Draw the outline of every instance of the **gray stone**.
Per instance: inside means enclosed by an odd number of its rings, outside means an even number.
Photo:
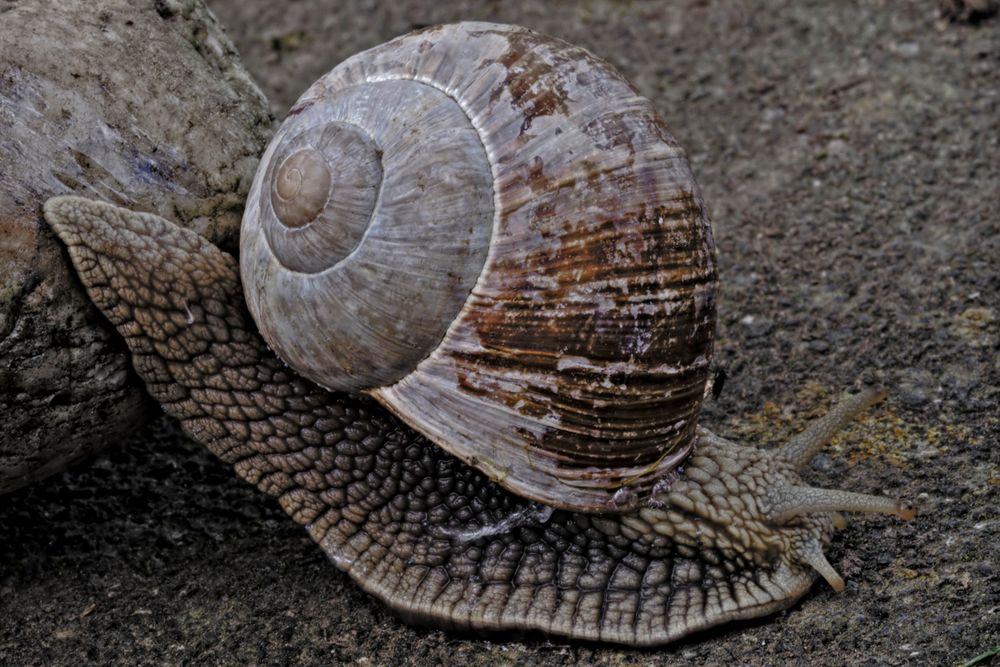
[[[64,0],[58,4],[37,0],[5,5],[0,11],[0,216],[0,494],[61,469],[137,426],[145,413],[142,386],[130,371],[124,347],[88,300],[69,269],[63,249],[41,218],[41,205],[49,196],[73,192],[164,215],[227,247],[234,248],[246,191],[272,128],[266,100],[242,66],[231,43],[201,0],[134,4],[123,0]]]

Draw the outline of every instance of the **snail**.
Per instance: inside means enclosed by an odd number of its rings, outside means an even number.
[[[64,244],[88,294],[124,337],[149,391],[192,437],[277,501],[355,582],[407,619],[452,628],[528,630],[629,645],[661,644],[722,622],[764,615],[793,604],[820,575],[837,591],[845,584],[822,553],[844,511],[879,512],[912,519],[913,509],[893,499],[806,486],[798,473],[842,425],[886,394],[877,388],[846,396],[831,412],[778,450],[735,444],[697,425],[712,354],[717,273],[710,224],[683,152],[653,109],[617,71],[584,50],[520,27],[463,22],[411,33],[348,59],[314,84],[293,107],[265,153],[250,192],[243,220],[239,263],[197,235],[156,216],[74,197],[53,198],[45,204],[45,217]]]

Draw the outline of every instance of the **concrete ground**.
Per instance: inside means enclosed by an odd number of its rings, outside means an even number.
[[[702,422],[726,436],[765,445],[782,441],[825,408],[843,388],[862,382],[888,386],[891,398],[835,442],[806,475],[813,484],[912,498],[920,514],[909,524],[882,517],[853,520],[827,553],[848,583],[840,595],[821,583],[788,611],[751,623],[727,626],[654,651],[634,651],[546,638],[474,637],[406,626],[339,573],[273,502],[244,484],[164,420],[91,462],[0,501],[0,665],[157,664],[629,665],[648,664],[957,665],[1000,644],[1000,417],[1000,17],[973,24],[946,22],[931,2],[871,0],[840,2],[694,0],[664,1],[501,2],[209,0],[280,116],[309,83],[346,56],[416,27],[466,18],[519,23],[585,46],[619,67],[660,110],[689,156],[713,215],[722,281],[716,363],[729,376],[720,397],[708,406]]]

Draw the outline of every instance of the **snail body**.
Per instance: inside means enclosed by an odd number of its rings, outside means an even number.
[[[56,198],[46,203],[46,218],[64,243],[89,295],[125,337],[148,389],[193,437],[278,501],[346,573],[406,617],[452,627],[523,629],[637,645],[662,643],[727,620],[757,616],[788,606],[806,591],[818,573],[839,590],[844,584],[821,553],[842,511],[879,511],[909,518],[913,513],[891,499],[805,487],[797,473],[842,424],[883,395],[873,390],[850,397],[783,449],[769,452],[734,444],[696,425],[711,356],[716,273],[710,227],[684,155],[651,108],[615,71],[585,51],[520,28],[473,22],[408,35],[348,60],[314,85],[296,105],[264,156],[248,200],[241,240],[241,264],[197,236],[156,217],[77,198]]]

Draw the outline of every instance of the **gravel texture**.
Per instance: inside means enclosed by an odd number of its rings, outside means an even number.
[[[848,583],[840,595],[821,583],[789,611],[751,623],[723,627],[656,651],[633,651],[540,638],[472,637],[406,626],[354,587],[277,508],[183,438],[166,420],[93,462],[0,500],[0,664],[404,664],[664,664],[955,665],[1000,644],[1000,449],[1000,354],[1000,19],[948,22],[930,2],[752,2],[748,1],[488,3],[400,0],[384,7],[371,2],[293,2],[279,8],[263,0],[217,0],[210,3],[280,115],[315,77],[352,53],[424,24],[474,18],[524,24],[583,45],[614,63],[652,98],[687,151],[715,220],[722,284],[716,365],[728,375],[721,396],[708,406],[703,422],[724,435],[764,445],[783,441],[854,383],[881,383],[891,397],[815,459],[811,483],[911,498],[920,512],[910,524],[883,517],[853,520],[827,552]]]

